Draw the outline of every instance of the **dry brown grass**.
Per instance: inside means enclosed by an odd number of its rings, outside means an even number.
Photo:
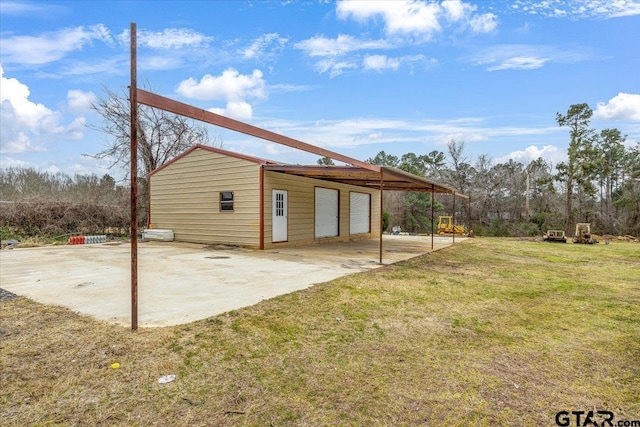
[[[37,425],[175,425],[179,426],[284,425],[554,425],[554,414],[561,410],[611,410],[617,419],[640,419],[640,315],[637,309],[640,299],[639,273],[640,255],[637,244],[616,242],[606,246],[557,245],[517,240],[479,239],[452,248],[381,269],[347,277],[192,324],[133,332],[84,317],[62,308],[38,304],[23,298],[0,302],[0,401],[2,426]],[[177,374],[176,382],[158,385],[160,375]],[[121,369],[110,369],[112,362],[120,362]]]

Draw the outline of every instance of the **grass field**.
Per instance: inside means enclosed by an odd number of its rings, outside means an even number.
[[[554,426],[557,411],[613,411],[616,421],[640,419],[640,244],[618,242],[591,246],[479,238],[409,261],[347,277],[184,326],[132,331],[85,318],[61,307],[45,306],[20,297],[0,303],[0,424],[9,426],[46,425],[108,426],[119,425],[225,426],[248,425],[271,426],[413,425],[462,426]],[[159,385],[158,377],[175,373],[176,381]],[[120,369],[109,367],[118,361]]]

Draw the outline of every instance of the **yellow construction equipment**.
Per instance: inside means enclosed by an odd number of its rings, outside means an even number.
[[[453,234],[457,235],[461,235],[465,234],[465,227],[462,225],[454,225],[452,216],[439,216],[438,225],[437,229],[439,235]]]
[[[577,223],[576,226],[575,233],[573,239],[573,243],[586,244],[594,244],[598,243],[598,240],[594,238],[591,234],[590,223]]]
[[[566,243],[567,241],[566,235],[564,230],[548,230],[543,236],[543,241],[550,242],[559,242]]]

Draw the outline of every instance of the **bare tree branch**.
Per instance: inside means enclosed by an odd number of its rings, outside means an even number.
[[[146,106],[139,106],[138,123],[138,157],[139,161],[138,170],[141,176],[144,176],[195,144],[214,145],[221,145],[219,139],[210,140],[207,128],[190,119]],[[128,99],[128,88],[122,88],[121,92],[117,93],[107,87],[103,87],[104,95],[91,104],[91,108],[99,114],[102,119],[100,124],[88,126],[91,128],[111,135],[112,139],[108,146],[103,150],[97,153],[89,153],[84,155],[94,158],[106,160],[110,163],[110,167],[121,167],[125,172],[129,170],[130,148],[130,103]]]

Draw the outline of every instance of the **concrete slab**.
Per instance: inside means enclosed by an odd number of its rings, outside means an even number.
[[[138,323],[140,327],[166,326],[191,322],[250,305],[342,276],[378,267],[378,239],[352,242],[258,251],[220,246],[208,246],[171,242],[147,242],[138,244]],[[14,293],[47,304],[61,305],[98,319],[130,327],[131,314],[130,269],[130,244],[101,244],[7,249],[0,251],[0,287]],[[389,264],[431,251],[431,236],[384,236],[383,264]],[[434,237],[434,250],[451,244],[451,237]]]

